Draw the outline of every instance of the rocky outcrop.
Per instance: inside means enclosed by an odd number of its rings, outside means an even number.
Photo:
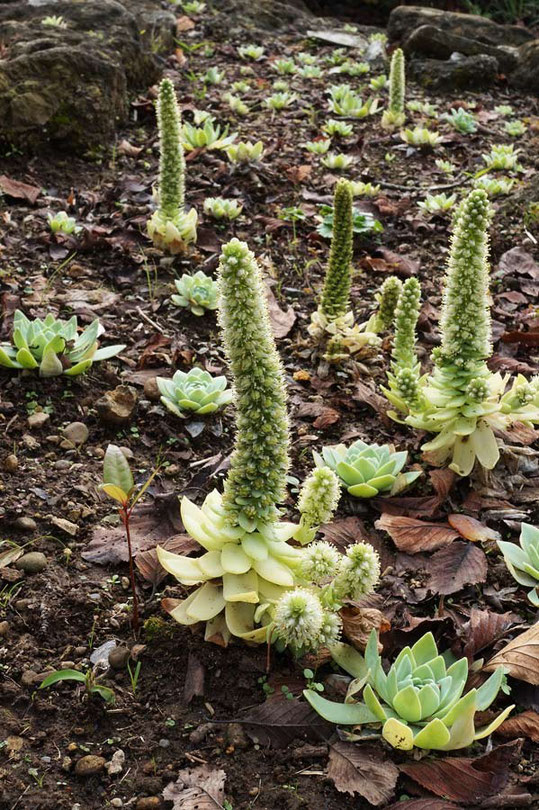
[[[475,56],[463,56],[455,53],[449,60],[444,61],[432,59],[414,60],[409,66],[408,71],[409,75],[425,88],[440,90],[448,90],[455,89],[462,90],[488,86],[494,81],[498,73],[498,62],[494,57],[482,54]]]
[[[282,31],[286,29],[311,25],[314,19],[303,0],[215,0],[213,6],[221,14],[212,22],[211,18],[207,22],[208,29],[214,39],[224,39],[228,31],[237,30],[243,30]]]
[[[449,59],[453,53],[459,53],[465,56],[471,56],[483,54],[494,57],[498,63],[500,71],[508,73],[517,67],[519,50],[510,46],[494,46],[481,41],[456,34],[450,31],[446,31],[431,25],[423,25],[418,28],[414,29],[404,42],[402,46],[406,55],[418,54],[435,59]]]
[[[388,35],[391,40],[403,40],[416,29],[424,25],[433,26],[443,31],[496,46],[501,45],[518,47],[526,42],[534,39],[533,35],[526,29],[519,26],[505,25],[500,25],[484,17],[475,15],[449,12],[437,9],[408,6],[399,6],[391,12],[388,24]]]
[[[0,134],[4,139],[23,147],[34,148],[48,141],[69,143],[70,150],[80,150],[109,141],[117,125],[127,115],[129,91],[148,86],[158,78],[161,69],[154,55],[161,47],[173,46],[174,15],[165,12],[149,18],[150,41],[143,42],[140,35],[141,20],[117,0],[87,0],[83,3],[69,2],[47,2],[32,6],[25,2],[12,2],[0,7],[0,37],[6,51],[0,65]],[[42,22],[49,17],[61,18],[61,25],[46,25]],[[152,13],[139,6],[141,14]]]
[[[539,38],[522,46],[519,50],[519,56],[518,65],[515,71],[510,77],[510,83],[515,86],[532,91],[539,96]]]

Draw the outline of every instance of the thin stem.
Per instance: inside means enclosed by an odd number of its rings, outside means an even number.
[[[129,565],[129,574],[130,582],[133,598],[133,612],[131,622],[135,635],[138,635],[140,625],[138,599],[136,589],[135,575],[130,532],[130,523],[131,511],[124,507],[120,511],[125,528],[128,547]]]

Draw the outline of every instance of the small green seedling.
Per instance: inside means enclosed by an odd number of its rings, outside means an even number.
[[[95,674],[94,670],[90,669],[85,673],[71,669],[55,671],[46,676],[39,686],[40,689],[47,688],[61,681],[75,681],[83,684],[88,696],[98,695],[107,703],[114,704],[115,698],[113,690],[100,684],[98,679]]]

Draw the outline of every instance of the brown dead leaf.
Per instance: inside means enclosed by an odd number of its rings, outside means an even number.
[[[408,277],[413,275],[417,275],[420,266],[418,261],[414,260],[407,256],[400,255],[394,251],[381,247],[378,251],[382,257],[391,267],[391,272],[392,272],[402,277]]]
[[[156,547],[144,551],[141,551],[136,555],[135,560],[136,566],[143,578],[155,588],[168,574],[158,561]],[[188,555],[192,552],[200,549],[199,544],[192,538],[188,535],[176,535],[158,544],[169,551],[177,554]]]
[[[400,770],[423,787],[436,795],[455,801],[466,801],[467,805],[476,804],[488,797],[500,792],[509,780],[509,769],[512,763],[518,759],[521,746],[517,740],[497,747],[487,754],[474,759],[470,758],[452,757],[437,760],[429,758],[415,763],[406,763],[399,766]]]
[[[386,810],[459,810],[458,806],[442,799],[423,798],[421,799],[413,799],[402,802],[397,802],[384,809]]]
[[[473,542],[481,542],[501,540],[500,533],[488,527],[475,518],[462,514],[450,514],[448,517],[448,522],[462,537]]]
[[[515,330],[517,331],[504,332],[501,337],[501,340],[506,343],[518,343],[526,346],[539,347],[539,331],[535,331],[531,330],[526,332]]]
[[[169,783],[163,790],[163,798],[173,804],[172,810],[214,810],[223,806],[226,775],[225,771],[216,769],[205,764],[190,768],[185,768],[179,772],[177,781]]]
[[[388,759],[384,757],[381,749],[373,746],[360,746],[350,743],[340,741],[330,746],[328,766],[328,776],[334,783],[337,790],[342,793],[358,794],[367,800],[371,805],[378,806],[392,799],[399,774],[398,768]]]
[[[143,369],[149,366],[162,365],[167,359],[167,354],[162,350],[171,346],[172,339],[160,333],[153,333],[138,359],[138,369]]]
[[[451,545],[436,552],[427,563],[427,571],[430,576],[428,589],[437,594],[449,595],[462,589],[466,585],[475,584],[486,581],[487,571],[487,558],[483,551],[473,544],[455,540]]]
[[[143,148],[144,147],[137,147],[130,143],[127,139],[123,139],[119,144],[117,150],[119,154],[128,156],[135,157],[139,155]]]
[[[286,174],[288,178],[293,184],[300,183],[309,178],[312,172],[312,166],[308,164],[304,164],[306,165],[293,166],[286,170]]]
[[[0,553],[0,569],[10,565],[17,561],[24,553],[24,549],[18,546],[14,546],[8,548]]]
[[[341,417],[340,412],[326,405],[320,400],[312,400],[314,401],[301,403],[296,413],[297,418],[314,417],[313,426],[318,429],[323,429],[337,422]]]
[[[509,424],[505,430],[496,430],[495,433],[503,439],[507,444],[517,443],[527,446],[532,444],[539,439],[539,431],[528,425],[518,421]]]
[[[529,710],[505,720],[495,733],[507,738],[513,738],[526,737],[534,742],[539,743],[539,713]]]
[[[39,187],[15,180],[5,175],[0,175],[0,189],[5,195],[15,199],[23,199],[33,205],[41,193],[41,188]]]
[[[271,746],[279,748],[286,748],[293,739],[300,738],[314,741],[327,740],[333,734],[334,728],[311,708],[307,702],[302,700],[287,700],[281,693],[274,696],[242,715],[237,721],[245,726],[246,732],[254,742],[264,746]]]
[[[185,15],[182,15],[176,19],[176,32],[179,34],[191,30],[195,28],[195,23],[192,19]]]
[[[344,607],[340,610],[340,614],[343,625],[343,633],[353,647],[361,651],[365,650],[372,629],[376,630],[378,634],[388,632],[390,629],[391,625],[382,612],[374,608],[361,608],[350,605]]]
[[[292,307],[288,306],[286,310],[281,309],[270,286],[266,283],[266,298],[269,312],[269,316],[273,334],[276,339],[284,338],[291,330],[296,320],[296,313]]]
[[[203,665],[191,650],[188,656],[187,671],[185,677],[183,699],[188,706],[194,697],[204,697],[205,669]]]
[[[486,610],[472,608],[469,621],[462,627],[462,635],[465,640],[463,651],[469,660],[473,660],[477,654],[489,647],[502,637],[509,626],[519,621],[518,617],[510,612],[499,614]]]
[[[433,523],[399,515],[383,514],[375,523],[375,527],[385,531],[390,535],[398,549],[410,554],[439,549],[451,543],[460,535],[447,524]]]
[[[350,517],[334,521],[321,527],[321,531],[324,540],[331,543],[337,547],[341,552],[345,552],[348,547],[355,543],[368,541],[366,530],[361,520],[356,517]]]
[[[493,354],[488,361],[488,366],[491,371],[509,372],[515,374],[520,373],[526,375],[532,375],[536,373],[536,367],[509,356],[498,354]]]
[[[387,415],[388,405],[387,400],[376,392],[363,382],[356,380],[353,395],[353,400],[357,402],[369,405],[381,418],[387,424],[392,422]]]
[[[511,641],[490,659],[483,669],[488,672],[493,670],[500,666],[505,666],[508,674],[515,678],[525,681],[533,685],[539,685],[539,622]]]
[[[453,487],[456,479],[456,474],[447,468],[442,468],[440,469],[434,469],[429,472],[429,477],[436,492],[441,498],[445,499]]]
[[[539,265],[531,254],[526,251],[523,247],[514,247],[502,255],[499,261],[498,270],[495,275],[509,275],[514,276],[517,274],[531,276],[534,280],[539,280]]]

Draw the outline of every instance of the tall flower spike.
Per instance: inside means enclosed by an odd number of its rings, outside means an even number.
[[[416,326],[419,315],[421,291],[419,282],[415,277],[411,277],[404,283],[395,313],[395,334],[391,365],[393,373],[396,374],[403,369],[412,369],[418,364],[415,353],[416,333]]]
[[[301,524],[294,537],[298,542],[305,544],[313,540],[320,525],[330,521],[337,507],[340,497],[340,483],[334,472],[326,466],[314,469],[305,481],[300,492],[298,503],[298,509],[301,515]]]
[[[390,328],[394,321],[395,315],[402,289],[402,282],[395,276],[391,276],[385,280],[380,289],[380,292],[377,297],[379,305],[376,317],[376,326],[381,331]]]
[[[270,523],[278,518],[277,504],[284,499],[288,458],[288,423],[284,374],[271,331],[269,317],[260,272],[254,256],[245,243],[234,238],[222,248],[219,270],[220,300],[219,317],[225,349],[235,384],[237,413],[237,435],[229,473],[225,483],[223,502],[230,523],[251,530],[257,523]]]
[[[335,187],[334,200],[334,216],[333,231],[328,268],[326,273],[320,306],[321,311],[330,321],[346,314],[349,309],[349,298],[351,282],[351,265],[353,250],[353,233],[352,204],[353,198],[349,182],[345,180],[339,180]]]
[[[446,361],[462,367],[471,361],[489,358],[492,351],[490,314],[488,300],[488,240],[487,229],[490,217],[490,205],[485,190],[478,189],[471,192],[459,208],[451,241],[451,250],[444,290],[440,323],[442,335],[441,356]]]
[[[401,126],[405,120],[404,106],[405,88],[405,58],[402,49],[397,48],[392,55],[390,66],[389,89],[389,101],[387,110],[384,111],[382,118],[382,126],[387,129],[393,129]]]

